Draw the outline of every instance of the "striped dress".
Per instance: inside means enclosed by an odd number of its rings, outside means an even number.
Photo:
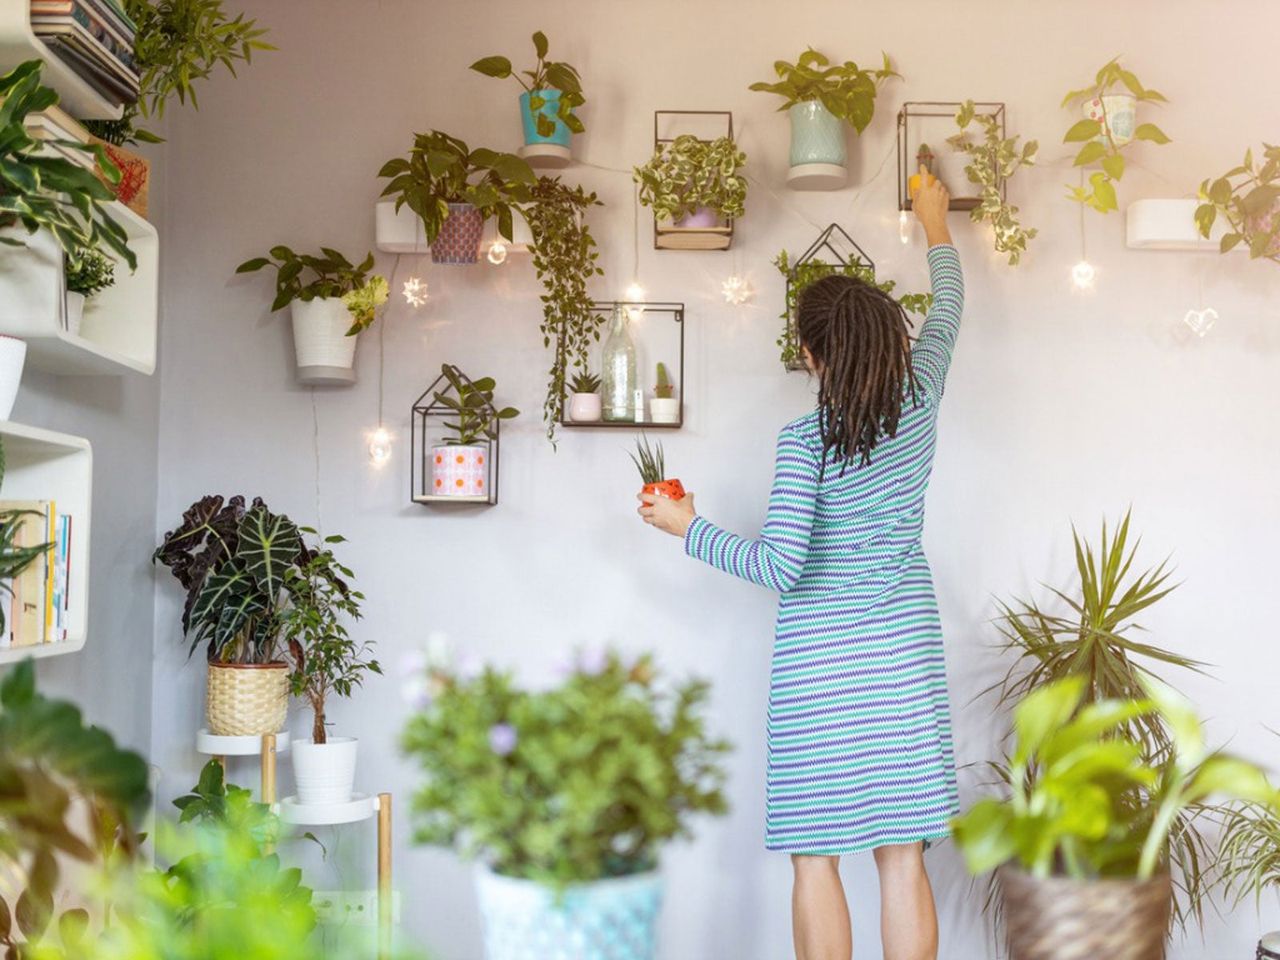
[[[783,427],[778,438],[775,475],[765,525],[758,541],[741,538],[698,516],[685,536],[685,552],[721,570],[780,592],[769,695],[766,848],[791,853],[835,855],[943,837],[958,806],[940,618],[922,539],[925,496],[934,456],[937,414],[962,312],[963,280],[956,248],[939,244],[928,251],[934,301],[913,348],[912,362],[920,387],[917,405],[905,404],[897,435],[878,442],[868,466],[829,464],[819,479],[822,446],[816,411]]]

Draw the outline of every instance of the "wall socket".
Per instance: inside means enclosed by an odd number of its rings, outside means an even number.
[[[378,922],[378,899],[376,890],[350,890],[346,891],[314,891],[312,901],[318,923],[329,926],[376,926]],[[398,926],[400,922],[400,891],[392,891],[392,926]]]

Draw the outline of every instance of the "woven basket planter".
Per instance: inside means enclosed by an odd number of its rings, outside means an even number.
[[[1004,900],[1007,935],[1012,960],[1163,960],[1173,891],[1168,873],[1143,882],[1119,879],[1083,881],[1060,877],[1038,879],[1015,867],[1006,865],[997,871]]]
[[[259,736],[278,733],[285,724],[289,694],[288,665],[279,662],[264,664],[209,664],[206,692],[206,716],[209,732],[219,736]]]

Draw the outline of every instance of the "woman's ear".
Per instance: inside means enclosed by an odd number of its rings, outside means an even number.
[[[819,372],[817,364],[811,352],[807,346],[802,345],[801,349],[803,360],[808,371],[813,374],[818,374]]]

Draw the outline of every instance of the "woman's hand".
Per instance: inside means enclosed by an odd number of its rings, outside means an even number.
[[[950,200],[949,193],[944,185],[921,165],[920,172],[920,185],[912,199],[912,208],[918,220],[924,229],[929,246],[952,243],[946,219]]]
[[[686,492],[685,496],[678,501],[648,493],[640,493],[636,498],[642,502],[637,511],[645,522],[667,533],[683,538],[696,514],[693,494]]]

